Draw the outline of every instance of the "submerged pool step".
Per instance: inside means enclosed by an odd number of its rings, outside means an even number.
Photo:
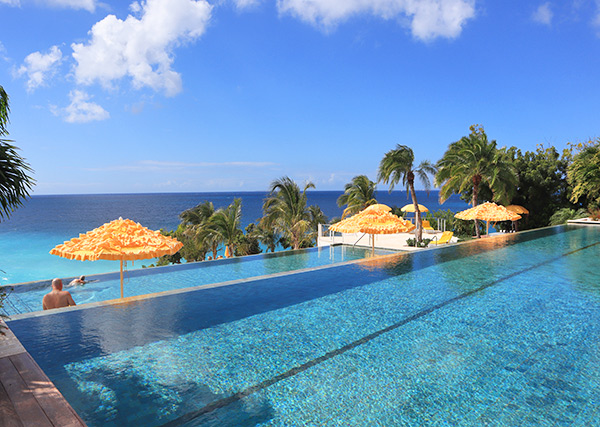
[[[35,311],[37,311],[19,297],[18,298],[18,294],[13,292],[8,294],[4,301],[4,305],[2,309],[3,314],[8,316]]]

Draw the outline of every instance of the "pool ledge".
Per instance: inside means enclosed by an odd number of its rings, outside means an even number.
[[[369,263],[375,260],[380,261],[388,259],[392,259],[406,254],[406,252],[394,252],[389,254],[379,255],[373,258],[363,258],[296,270],[292,270],[245,278],[232,280],[176,289],[147,294],[137,295],[116,299],[100,301],[49,310],[45,310],[23,313],[10,316],[9,321],[19,320],[56,314],[61,312],[82,310],[110,305],[125,305],[139,301],[160,297],[204,289],[215,288],[253,282],[261,280],[292,275],[301,274],[313,271],[323,270],[352,264]]]
[[[600,221],[594,220],[593,219],[588,217],[589,218],[582,218],[578,219],[570,220],[567,221],[568,224],[587,225],[600,225]]]
[[[8,326],[0,319],[0,326],[5,334],[0,336],[0,424],[8,426],[34,426],[77,427],[86,425],[18,340]]]

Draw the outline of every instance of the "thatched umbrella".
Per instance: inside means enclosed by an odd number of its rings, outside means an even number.
[[[488,234],[489,222],[507,221],[508,220],[515,221],[521,218],[521,216],[508,210],[503,206],[491,202],[487,202],[461,212],[455,214],[455,218],[466,220],[474,220],[478,219],[486,221],[486,234]]]
[[[391,213],[391,208],[382,204],[376,204],[370,206],[358,213],[331,226],[329,230],[345,233],[354,233],[359,232],[371,234],[372,238],[372,248],[374,252],[374,234],[392,234],[409,232],[415,229],[415,225]]]

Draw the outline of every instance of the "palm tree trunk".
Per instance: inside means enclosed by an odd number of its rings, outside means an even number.
[[[414,188],[414,182],[409,180],[409,187],[414,207],[415,211],[415,218],[417,229],[417,242],[420,243],[422,242],[422,229],[421,212],[420,212]]]
[[[477,206],[479,183],[482,179],[477,175],[473,177],[474,186],[473,184],[473,194],[472,203],[473,207]],[[475,226],[476,236],[477,238],[481,238],[478,221],[477,219],[474,220]]]

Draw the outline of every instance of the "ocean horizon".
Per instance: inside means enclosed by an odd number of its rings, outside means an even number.
[[[180,222],[179,214],[207,200],[213,202],[215,209],[228,206],[237,196],[242,199],[242,229],[262,216],[262,203],[268,193],[264,191],[246,191],[242,192],[150,193],[87,194],[65,195],[35,195],[25,200],[24,205],[14,211],[9,219],[0,222],[0,285],[50,279],[54,277],[70,277],[118,271],[118,264],[112,261],[73,261],[48,254],[54,246],[120,217],[133,220],[150,229],[174,230]],[[336,200],[344,191],[325,191],[307,190],[308,205],[317,204],[329,219],[341,216],[343,209],[337,206]],[[417,191],[418,202],[433,211],[441,209],[456,212],[469,206],[457,196],[452,197],[442,205],[438,202],[438,190],[428,192]],[[404,191],[378,191],[376,197],[380,203],[400,207],[411,202]],[[151,264],[154,260],[141,260],[128,268],[137,268]]]

